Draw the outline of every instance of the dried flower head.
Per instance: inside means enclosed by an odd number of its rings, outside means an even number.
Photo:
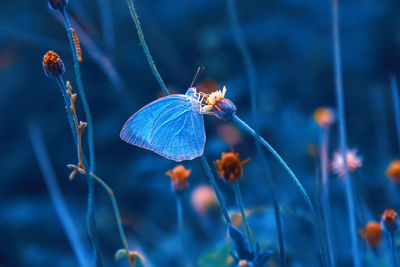
[[[380,224],[376,222],[370,220],[364,228],[359,229],[359,233],[363,238],[368,245],[372,247],[377,247],[380,245],[382,237],[382,228]]]
[[[43,69],[47,77],[54,78],[58,77],[64,73],[65,72],[65,68],[63,63],[61,59],[58,54],[50,50],[44,55],[43,60]]]
[[[192,193],[191,198],[191,202],[195,210],[199,213],[203,215],[215,204],[217,203],[216,198],[216,196],[213,190],[210,186],[206,185],[204,185],[197,187]]]
[[[333,112],[332,110],[328,108],[320,107],[315,110],[313,116],[316,123],[321,127],[327,127],[331,126],[334,122],[335,121],[335,117]]]
[[[171,178],[172,186],[173,190],[177,192],[181,192],[187,189],[187,180],[191,173],[191,169],[187,169],[182,165],[177,165],[175,168],[166,172],[166,175],[170,177]]]
[[[210,94],[205,94],[204,99],[205,105],[202,106],[200,112],[204,114],[210,114],[215,116],[223,120],[227,120],[231,118],[236,111],[237,110],[235,105],[230,100],[225,98],[225,95],[227,90],[225,86],[224,86],[222,91],[220,90],[215,91]]]
[[[60,10],[65,7],[68,3],[68,0],[48,0],[48,4],[50,9],[55,10]]]
[[[241,167],[250,161],[250,159],[247,159],[243,161],[240,161],[239,154],[234,152],[232,148],[230,152],[223,152],[221,155],[221,159],[214,162],[216,168],[217,168],[218,172],[218,176],[225,179],[228,182],[235,182],[239,180],[242,176],[243,168]]]
[[[386,171],[386,176],[394,182],[396,183],[400,183],[400,160],[393,160],[388,167]]]
[[[346,154],[346,159],[347,167],[349,172],[353,172],[362,166],[362,159],[358,156],[357,155],[357,150],[353,149],[354,150],[348,150]],[[336,151],[333,155],[332,164],[331,162],[332,171],[340,177],[343,178],[345,174],[345,168],[343,159],[341,151]]]
[[[381,220],[381,226],[384,230],[388,232],[393,233],[397,232],[399,228],[399,224],[398,215],[395,211],[389,208],[387,209],[386,209],[382,215]]]

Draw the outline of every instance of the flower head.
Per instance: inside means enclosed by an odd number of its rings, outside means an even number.
[[[191,196],[191,202],[195,210],[199,213],[203,215],[215,204],[217,203],[216,198],[216,196],[212,188],[208,185],[204,185],[197,187],[193,192]]]
[[[377,247],[380,245],[382,237],[382,228],[380,224],[376,222],[372,221],[369,221],[365,227],[360,229],[359,232],[360,234],[368,245],[372,247]]]
[[[386,209],[382,215],[381,220],[381,226],[384,230],[388,232],[393,233],[397,232],[399,228],[399,224],[398,215],[395,211],[389,208],[387,209]]]
[[[316,123],[321,127],[327,127],[331,126],[334,122],[335,120],[335,116],[332,110],[328,108],[321,107],[319,108],[318,108],[314,111],[313,116]]]
[[[60,10],[65,7],[68,3],[68,0],[48,0],[48,4],[50,9],[55,10],[59,9]]]
[[[390,179],[395,183],[400,183],[400,160],[393,160],[388,167],[386,171],[386,176]]]
[[[346,153],[346,159],[347,167],[349,172],[353,172],[362,166],[362,159],[358,156],[356,155],[357,151],[353,149],[354,150],[348,150]],[[345,174],[345,168],[343,159],[341,151],[337,151],[333,154],[332,165],[332,171],[340,177],[343,178]]]
[[[191,173],[191,169],[185,169],[184,165],[179,165],[165,173],[165,174],[171,178],[172,186],[173,190],[177,192],[181,192],[187,189],[187,180]]]
[[[237,110],[235,105],[230,100],[225,98],[225,95],[227,90],[225,86],[224,86],[222,91],[220,90],[215,91],[210,94],[205,94],[204,99],[205,105],[202,106],[200,112],[204,114],[210,114],[215,116],[223,120],[227,120],[231,118],[236,111]]]
[[[65,68],[63,63],[61,59],[58,54],[50,50],[44,55],[43,60],[43,69],[47,77],[54,78],[58,77],[64,73],[65,72]]]
[[[218,171],[218,176],[224,178],[226,181],[231,182],[235,182],[239,180],[242,176],[243,170],[242,166],[249,162],[250,160],[251,159],[247,159],[243,161],[240,161],[239,154],[234,152],[232,148],[230,152],[223,152],[221,155],[221,159],[215,161],[214,164]]]

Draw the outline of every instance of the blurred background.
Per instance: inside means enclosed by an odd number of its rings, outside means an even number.
[[[33,130],[41,133],[55,176],[79,234],[88,246],[86,226],[87,182],[85,176],[78,176],[72,181],[67,180],[70,170],[65,165],[77,162],[76,151],[65,114],[64,102],[55,80],[45,77],[42,68],[42,57],[49,50],[53,50],[61,56],[66,68],[65,77],[77,92],[70,47],[61,18],[47,7],[47,1],[16,1],[0,2],[0,148],[0,266],[77,266],[77,261],[51,200],[29,137]],[[148,151],[127,144],[120,140],[119,133],[126,120],[141,107],[163,95],[161,90],[148,65],[125,1],[97,0],[70,0],[68,11],[81,42],[83,61],[81,68],[84,85],[94,122],[94,128],[97,174],[114,190],[130,246],[144,255],[151,266],[177,266],[180,260],[175,200],[170,178],[164,174],[178,164]],[[240,26],[255,66],[259,131],[282,156],[297,175],[318,208],[320,127],[313,120],[314,109],[323,106],[335,108],[331,30],[331,1],[254,1],[236,0],[236,5]],[[349,147],[357,149],[364,165],[353,174],[356,199],[357,227],[362,228],[369,220],[379,220],[381,213],[387,208],[399,209],[398,187],[385,176],[385,171],[392,159],[399,158],[389,76],[399,74],[400,2],[392,0],[346,0],[339,3],[342,56],[348,141]],[[172,92],[183,94],[191,84],[198,66],[204,66],[205,70],[197,83],[213,89],[227,87],[227,97],[236,104],[239,116],[252,125],[249,84],[243,59],[234,39],[226,1],[161,0],[136,0],[135,4],[150,51],[161,75]],[[245,206],[254,212],[249,217],[250,224],[261,247],[278,251],[277,235],[266,178],[256,155],[253,138],[233,125],[210,116],[204,116],[207,138],[205,154],[211,164],[232,147],[244,159],[253,159],[245,167],[240,185]],[[209,184],[199,160],[182,162],[185,167],[192,169],[188,188],[183,197],[186,255],[192,266],[223,266],[227,258],[226,228],[217,207],[200,214],[193,206],[192,195],[198,186]],[[288,176],[272,157],[266,152],[282,214],[288,266],[318,266],[318,248],[311,228],[309,212],[301,196]],[[116,261],[112,258],[121,245],[110,201],[103,189],[96,184],[95,208],[99,241],[106,266],[126,266],[126,260]],[[351,264],[350,246],[343,180],[332,174],[329,178],[333,221],[334,241],[340,266]],[[360,237],[360,249],[367,266],[390,265],[390,253],[385,240],[379,248],[370,249]],[[218,179],[230,212],[237,212],[232,187]],[[337,149],[338,138],[336,123],[331,130],[329,156]],[[85,120],[79,96],[77,102],[79,119]],[[273,266],[279,261],[277,252],[268,263]],[[85,131],[83,147],[88,155]]]

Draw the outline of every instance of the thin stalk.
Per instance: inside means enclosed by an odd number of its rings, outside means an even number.
[[[228,7],[228,11],[231,23],[234,38],[242,57],[249,85],[251,104],[251,110],[252,118],[256,131],[258,131],[257,106],[256,95],[257,97],[257,77],[253,61],[247,46],[240,27],[235,5],[234,0],[227,0]],[[268,161],[263,153],[259,143],[255,141],[256,151],[262,162],[262,168],[266,177],[268,190],[272,200],[278,236],[279,245],[280,263],[282,267],[286,267],[285,258],[285,252],[282,225],[278,200],[274,189],[274,185],[268,165]]]
[[[316,211],[312,203],[310,198],[296,176],[286,163],[280,156],[271,146],[265,139],[260,136],[248,125],[243,121],[235,114],[232,116],[232,120],[240,127],[246,131],[250,134],[264,146],[278,161],[283,167],[292,179],[302,195],[311,213],[313,220],[312,219],[313,228],[315,232],[318,242],[319,250],[322,255],[322,249],[323,245],[321,241],[321,230],[318,219]],[[324,260],[324,255],[322,257]]]
[[[391,89],[393,101],[393,105],[395,114],[395,118],[397,134],[398,139],[399,151],[400,153],[400,107],[398,89],[397,84],[396,77],[392,74],[390,78],[391,82]]]
[[[327,242],[330,264],[332,266],[336,266],[335,260],[335,256],[331,226],[331,212],[329,199],[328,170],[328,158],[329,136],[329,127],[324,127],[322,130],[322,138],[320,152],[320,158],[322,186],[322,214],[327,238]]]
[[[106,44],[109,56],[112,56],[114,51],[115,42],[114,41],[114,26],[112,16],[112,10],[110,4],[110,0],[97,0],[99,7],[101,21],[102,27],[102,32],[105,43]]]
[[[242,217],[243,223],[244,221],[245,228],[247,235],[249,241],[250,249],[253,250],[253,240],[250,227],[248,222],[247,217],[245,213],[245,210],[243,202],[241,195],[239,186],[239,182],[237,181],[232,184],[234,191],[235,197]]]
[[[183,215],[182,200],[182,196],[178,193],[176,193],[176,201],[177,215],[178,227],[180,243],[181,248],[181,252],[182,266],[186,266],[187,265],[186,260],[186,256],[184,242],[184,238],[183,219]]]
[[[390,240],[392,253],[393,259],[393,266],[396,267],[398,266],[396,254],[396,248],[395,241],[396,243],[395,237],[395,233],[391,232],[390,235]]]
[[[345,112],[343,90],[342,72],[341,53],[339,38],[338,11],[338,0],[332,0],[332,31],[334,66],[334,72],[336,92],[336,99],[338,108],[338,112],[340,147],[342,155],[345,174],[344,176],[345,180],[346,200],[348,215],[351,238],[351,242],[353,255],[353,263],[355,267],[361,266],[358,244],[355,213],[354,196],[352,182],[348,169],[346,158],[347,148],[347,140],[346,131]]]
[[[133,4],[133,0],[127,0],[130,12],[136,26],[138,32],[139,38],[144,50],[145,55],[154,75],[163,91],[165,95],[169,95],[169,92],[163,80],[156,67],[152,58],[149,50],[144,38],[139,19]],[[203,154],[200,158],[205,171],[215,192],[226,222],[227,224],[231,222],[223,197],[216,182],[216,180],[206,159]]]
[[[114,211],[122,243],[124,247],[127,251],[127,253],[131,266],[133,266],[131,260],[128,247],[127,242],[122,226],[121,219],[117,203],[115,199],[113,191],[99,178],[95,175],[91,173],[87,172],[86,177],[91,181],[95,180],[101,184],[103,188],[105,188],[107,192],[110,196]],[[61,76],[57,78],[57,83],[62,93],[67,112],[67,116],[68,120],[74,140],[76,145],[78,145],[78,140],[77,135],[74,124],[73,117],[69,108],[70,104],[71,104],[69,99],[66,93],[67,89],[64,82]],[[85,156],[82,151],[82,156],[84,165],[87,166],[87,161]]]
[[[83,86],[81,75],[80,68],[78,60],[77,53],[72,36],[71,27],[66,9],[62,8],[60,11],[63,17],[65,26],[71,49],[73,56],[74,67],[76,80],[78,86],[78,90],[83,106],[85,114],[86,119],[88,124],[88,134],[89,156],[90,164],[89,169],[89,173],[95,173],[95,159],[93,129],[93,122],[88,103]],[[94,184],[92,179],[88,178],[88,203],[87,218],[88,230],[90,238],[91,238],[95,256],[96,260],[99,256],[99,263],[101,266],[101,254],[100,247],[97,241],[97,233],[95,217],[94,210],[95,201],[94,188]]]
[[[130,251],[128,245],[127,239],[123,228],[118,206],[113,190],[100,178],[94,174],[90,172],[90,176],[97,182],[102,186],[109,196],[113,207],[115,218],[117,222],[118,229],[121,241],[122,242],[127,254],[127,256],[129,260],[130,266],[134,266],[134,264],[131,257],[130,256]]]
[[[138,16],[137,14],[132,0],[128,0],[127,2],[129,7],[130,13],[135,24],[138,34],[140,42],[142,46],[149,65],[154,75],[163,91],[165,95],[169,95],[169,92],[164,82],[157,69],[153,60],[146,42],[143,33]]]

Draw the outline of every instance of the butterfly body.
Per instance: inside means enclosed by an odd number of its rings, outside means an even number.
[[[121,131],[120,136],[122,140],[136,146],[150,150],[169,159],[177,161],[190,160],[202,155],[204,151],[204,147],[206,138],[205,133],[203,117],[200,111],[201,105],[197,96],[196,89],[192,87],[188,89],[185,95],[181,94],[170,95],[155,100],[138,111],[126,122]]]

